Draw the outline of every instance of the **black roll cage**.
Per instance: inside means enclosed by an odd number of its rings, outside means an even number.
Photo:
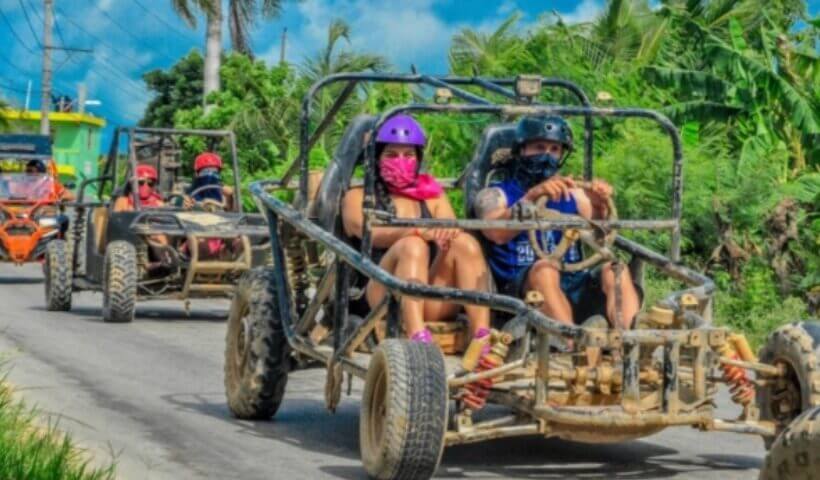
[[[239,198],[241,187],[235,135],[231,130],[175,129],[165,128],[130,127],[117,127],[114,132],[108,154],[104,170],[99,177],[87,180],[81,185],[78,203],[82,203],[84,196],[85,188],[92,183],[99,183],[98,191],[102,192],[109,183],[113,192],[126,184],[120,184],[118,176],[120,164],[120,139],[123,135],[128,138],[125,182],[130,182],[133,202],[136,211],[141,211],[141,204],[139,200],[137,178],[130,173],[136,171],[137,161],[135,139],[137,135],[155,135],[160,137],[160,147],[168,139],[175,136],[200,136],[217,142],[227,140],[230,149],[234,188],[236,199],[233,203],[233,208],[236,213],[243,213],[242,204]],[[157,171],[160,182],[164,173],[160,167]]]
[[[592,176],[592,119],[596,117],[624,117],[649,119],[658,124],[670,137],[673,148],[673,181],[672,218],[665,220],[625,220],[616,225],[633,229],[672,230],[671,252],[668,257],[621,236],[616,237],[615,246],[644,262],[649,263],[668,275],[687,284],[687,288],[670,294],[660,302],[677,313],[684,311],[679,301],[687,293],[704,302],[710,302],[715,285],[710,278],[677,263],[680,247],[680,222],[682,211],[682,147],[678,131],[668,118],[652,110],[629,108],[593,108],[581,88],[566,80],[541,78],[542,85],[568,89],[581,100],[582,107],[538,105],[504,87],[516,84],[517,79],[492,79],[414,75],[357,74],[333,75],[316,82],[304,97],[300,123],[300,153],[282,178],[253,182],[249,188],[268,221],[274,265],[280,266],[275,273],[275,287],[284,331],[291,346],[306,356],[327,361],[314,347],[311,340],[297,331],[296,325],[303,325],[306,319],[299,316],[316,314],[316,302],[326,301],[317,296],[304,312],[296,312],[292,302],[291,289],[283,266],[287,264],[282,236],[295,232],[321,245],[335,255],[335,264],[328,269],[336,275],[325,279],[334,285],[333,328],[337,329],[346,323],[350,272],[352,268],[384,285],[391,293],[386,308],[394,312],[398,307],[397,297],[405,295],[463,304],[481,305],[513,314],[540,333],[579,339],[585,342],[585,328],[561,323],[528,306],[523,300],[501,294],[422,285],[402,280],[386,272],[370,258],[370,234],[373,225],[414,226],[440,226],[441,220],[401,219],[375,210],[375,131],[391,117],[401,113],[448,112],[467,114],[493,114],[504,117],[532,114],[552,114],[585,117],[585,178]],[[468,104],[412,104],[395,107],[379,117],[371,132],[365,155],[365,225],[361,251],[357,251],[329,231],[316,224],[310,216],[308,193],[309,151],[361,81],[422,85],[449,89],[455,97],[465,100]],[[312,135],[310,131],[311,104],[317,92],[338,81],[347,83]],[[622,331],[623,342],[651,343],[661,338],[671,342],[687,332],[649,330]],[[482,228],[507,228],[532,229],[533,225],[520,222],[494,226],[489,220],[450,220],[447,226],[476,230]],[[296,204],[292,206],[271,194],[275,190],[289,188],[290,181],[298,170],[300,174]],[[465,90],[461,86],[474,86],[516,101],[512,104],[497,104]],[[566,222],[541,222],[537,225],[541,229],[579,227]],[[388,336],[397,335],[397,314],[388,316]],[[341,356],[342,339],[334,336],[334,360],[344,362]],[[349,337],[357,337],[367,325],[362,324]],[[607,222],[595,222],[600,226],[608,227]]]

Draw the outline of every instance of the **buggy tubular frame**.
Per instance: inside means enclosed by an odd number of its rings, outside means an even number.
[[[303,100],[299,156],[281,179],[253,182],[249,188],[267,219],[274,266],[273,276],[283,331],[291,347],[300,354],[326,365],[331,386],[337,365],[362,378],[366,370],[354,361],[352,351],[373,330],[376,316],[388,312],[388,337],[398,336],[397,303],[403,295],[467,305],[478,305],[509,313],[534,331],[539,338],[536,357],[535,402],[505,401],[535,422],[506,427],[526,433],[544,432],[547,427],[539,419],[566,425],[656,427],[675,425],[697,425],[706,428],[740,431],[748,426],[712,422],[705,385],[709,378],[704,368],[680,373],[676,367],[682,348],[696,351],[699,356],[726,342],[726,329],[707,326],[699,314],[686,310],[684,299],[708,302],[715,288],[710,278],[677,263],[680,247],[680,227],[682,192],[682,151],[679,133],[670,120],[656,112],[643,109],[593,108],[582,90],[568,81],[541,78],[541,84],[569,90],[581,100],[580,108],[533,104],[505,87],[515,85],[516,79],[490,79],[410,75],[340,74],[323,79],[313,85]],[[667,229],[673,233],[668,257],[620,236],[616,238],[615,247],[687,284],[688,288],[670,294],[661,304],[678,315],[689,315],[695,327],[689,330],[598,330],[560,323],[517,298],[500,294],[418,284],[398,279],[373,262],[370,256],[370,231],[375,226],[426,227],[434,226],[478,230],[496,224],[480,220],[441,220],[401,219],[375,210],[375,131],[390,118],[401,113],[456,113],[468,115],[493,115],[503,118],[525,115],[549,114],[585,117],[585,177],[592,174],[592,120],[597,117],[642,118],[656,122],[669,136],[673,147],[671,219],[658,220],[623,220],[583,226],[567,221],[543,222],[532,225],[520,222],[517,228],[596,228]],[[361,250],[356,250],[310,218],[308,191],[309,151],[360,82],[384,82],[446,88],[467,104],[409,104],[386,111],[374,125],[365,148],[364,210],[365,218]],[[550,390],[549,337],[553,335],[575,340],[577,348],[593,347],[623,351],[623,367],[615,375],[622,380],[622,404],[609,407],[554,407],[546,401]],[[331,323],[338,334],[346,323],[349,274],[354,270],[384,285],[391,295],[368,318],[343,337],[335,334],[333,349],[316,344],[302,328],[312,320],[299,315],[315,315],[322,303],[333,302]],[[323,247],[332,260],[311,303],[298,312],[287,279],[283,235],[298,235]],[[640,353],[643,348],[662,348],[666,365],[676,365],[665,370],[660,379],[660,410],[640,411]],[[314,132],[310,132],[311,103],[319,90],[337,82],[346,84]],[[295,172],[300,174],[296,204],[292,206],[271,193],[288,187]],[[678,390],[683,374],[697,390],[695,402],[683,404]],[[515,100],[517,104],[495,104],[461,87],[472,87]],[[449,444],[483,439],[482,434],[448,439]],[[515,368],[512,364],[501,364],[498,371]]]

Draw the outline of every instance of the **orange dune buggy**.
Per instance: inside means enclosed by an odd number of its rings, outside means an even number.
[[[50,140],[46,136],[24,135],[0,135],[0,261],[20,264],[42,260],[49,240],[61,237],[67,226],[68,218],[62,214],[60,201],[70,199],[71,193],[59,182],[56,165],[51,158]]]

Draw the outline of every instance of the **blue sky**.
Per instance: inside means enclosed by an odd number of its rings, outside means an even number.
[[[296,63],[318,50],[326,41],[327,27],[333,18],[342,18],[352,26],[351,48],[382,54],[391,61],[397,70],[408,70],[413,63],[423,72],[446,73],[446,55],[452,35],[463,28],[492,29],[513,11],[522,11],[524,26],[555,9],[571,22],[593,19],[601,10],[604,0],[556,1],[534,0],[303,0],[286,2],[281,17],[258,26],[252,37],[254,50],[260,58],[272,61],[279,59],[281,29],[288,27],[287,60]],[[88,109],[107,119],[110,124],[131,124],[137,121],[150,97],[139,78],[144,71],[171,66],[175,60],[192,49],[204,46],[203,21],[199,22],[197,29],[191,29],[175,16],[168,0],[55,0],[57,25],[54,42],[68,46],[94,49],[94,55],[55,53],[56,91],[74,96],[78,82],[86,83],[91,99],[99,100],[102,105]],[[41,66],[38,47],[42,26],[42,2],[38,0],[0,0],[0,48],[0,95],[19,105],[23,104],[28,80],[32,82],[31,108],[39,108],[39,79]],[[820,8],[820,0],[810,0],[810,10],[816,13]],[[139,4],[151,9],[151,16]]]

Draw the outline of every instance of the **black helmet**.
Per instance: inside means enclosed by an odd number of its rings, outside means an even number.
[[[544,140],[553,141],[562,144],[565,150],[564,157],[568,156],[573,149],[573,136],[572,131],[569,125],[563,118],[556,116],[525,116],[520,119],[517,125],[515,135],[515,144],[513,150],[514,153],[518,153],[523,145],[528,142],[536,140]]]
[[[30,169],[34,169],[39,173],[46,173],[46,167],[45,163],[41,160],[37,159],[33,159],[28,162],[27,161],[26,170]]]

